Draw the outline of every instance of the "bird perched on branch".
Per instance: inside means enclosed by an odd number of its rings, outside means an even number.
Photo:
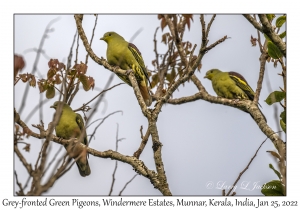
[[[253,101],[254,100],[254,96],[255,94],[253,90],[249,85],[244,77],[240,74],[236,72],[230,71],[232,72],[223,72],[218,69],[212,69],[208,71],[207,71],[205,76],[203,77],[212,81],[212,85],[214,90],[218,96],[223,97],[229,99],[245,99]],[[262,112],[261,113],[266,121],[266,119]]]
[[[132,69],[134,73],[136,79],[141,93],[146,105],[150,106],[152,102],[152,99],[149,92],[148,85],[149,80],[147,71],[141,54],[137,47],[133,44],[126,41],[123,37],[118,34],[114,32],[106,32],[100,40],[104,40],[107,44],[107,50],[106,54],[108,63],[113,66],[118,66],[124,70],[128,70]],[[130,80],[126,76],[122,75],[118,75],[120,79],[121,79],[126,83],[131,86]]]
[[[75,113],[68,104],[60,101],[56,101],[51,107],[58,111],[61,106],[62,113],[59,121],[55,128],[56,134],[59,137],[67,140],[71,138],[77,138],[83,145],[88,145],[87,135],[84,126],[84,122],[80,114]],[[90,175],[91,171],[89,165],[87,157],[87,151],[82,148],[79,144],[72,145],[71,143],[67,146],[65,146],[69,156],[75,159],[78,168],[81,176],[85,177],[86,176]]]

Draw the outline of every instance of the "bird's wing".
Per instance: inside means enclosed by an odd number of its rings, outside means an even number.
[[[84,123],[83,119],[80,114],[76,113],[76,122],[79,127],[81,131],[81,132],[85,132],[84,127]],[[85,135],[83,136],[84,140],[84,144],[87,145],[88,145],[87,136]]]
[[[231,72],[233,71],[229,72],[229,75],[231,79],[235,82],[238,87],[239,87],[246,93],[250,100],[253,100],[254,98],[254,92],[253,90],[249,85],[244,77],[240,74],[236,72]]]
[[[137,47],[134,44],[130,43],[128,44],[128,48],[131,52],[142,69],[144,74],[146,77],[150,85],[151,87],[151,85],[148,75],[143,59],[141,54]]]

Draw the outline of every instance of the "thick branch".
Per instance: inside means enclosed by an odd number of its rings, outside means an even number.
[[[158,180],[160,184],[160,188],[159,189],[163,195],[172,195],[168,185],[167,178],[165,173],[164,166],[162,159],[162,155],[161,151],[162,147],[162,143],[159,140],[158,132],[157,130],[156,121],[154,120],[150,120],[149,123],[149,130],[151,134],[152,138],[153,146],[152,146],[154,154],[154,159],[158,176]]]
[[[285,58],[286,56],[286,45],[282,40],[274,31],[272,28],[272,26],[269,22],[266,16],[261,14],[262,15],[258,15],[262,24],[261,26],[251,15],[243,15],[253,26],[261,32],[267,35],[276,46],[277,46],[284,56]]]
[[[103,58],[99,58],[93,51],[88,41],[84,31],[82,27],[82,23],[83,15],[74,15],[74,16],[76,23],[78,32],[87,52],[88,52],[89,56],[98,64],[103,66],[113,72],[120,75],[128,76],[129,79],[133,88],[138,101],[144,115],[149,117],[149,111],[148,111],[137,84],[133,71],[131,71],[123,70],[119,68],[115,68],[109,65],[107,61]]]
[[[154,186],[154,187],[159,189],[161,184],[158,178],[158,174],[154,171],[147,168],[143,161],[137,159],[136,157],[128,156],[121,154],[115,151],[109,150],[101,152],[87,146],[81,143],[78,144],[84,149],[85,147],[88,153],[97,157],[114,159],[128,164],[132,166],[137,173],[142,175],[147,178],[151,180],[150,181]],[[74,142],[74,139],[71,139],[67,140],[59,138],[49,132],[44,131],[39,134],[36,133],[30,130],[26,124],[18,117],[15,117],[15,122],[20,125],[23,129],[27,129],[31,134],[31,136],[36,138],[41,139],[45,138],[46,134],[46,132],[49,136],[51,134],[51,138],[50,141],[56,142],[56,143],[67,146],[69,144]],[[27,164],[25,164],[26,169],[27,167],[28,173],[30,173],[31,169],[31,167]],[[49,182],[48,181],[48,185],[53,185],[53,181]],[[17,112],[15,110],[15,116],[19,116]],[[78,141],[80,140],[75,140]]]
[[[260,69],[259,78],[257,83],[257,87],[253,102],[256,104],[258,103],[258,101],[262,87],[262,84],[264,76],[265,68],[266,61],[268,57],[267,53],[263,52],[262,53],[260,57]]]
[[[190,102],[201,99],[212,103],[221,104],[238,108],[250,114],[261,130],[273,143],[277,149],[281,152],[282,156],[286,159],[286,148],[284,143],[280,137],[271,129],[264,119],[263,115],[259,109],[256,104],[249,100],[241,100],[237,102],[237,101],[219,97],[216,97],[209,95],[203,86],[198,78],[194,75],[191,78],[194,83],[197,87],[199,91],[199,92],[191,96],[179,98],[180,99],[169,99],[168,98],[167,103],[174,104],[180,104]]]

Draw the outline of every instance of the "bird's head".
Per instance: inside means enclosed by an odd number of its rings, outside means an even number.
[[[124,38],[115,32],[107,32],[99,39],[105,41],[107,43],[108,43],[112,40],[116,39],[120,39],[124,40]]]
[[[60,103],[62,107],[65,108],[69,107],[67,104],[61,101],[57,101],[51,106],[49,107],[52,108],[57,109],[60,105]]]
[[[212,69],[208,71],[207,71],[205,76],[203,77],[206,78],[210,80],[218,73],[222,71],[219,70],[217,69]]]

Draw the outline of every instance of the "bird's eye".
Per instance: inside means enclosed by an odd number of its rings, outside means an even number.
[[[108,35],[111,36],[111,33]]]

